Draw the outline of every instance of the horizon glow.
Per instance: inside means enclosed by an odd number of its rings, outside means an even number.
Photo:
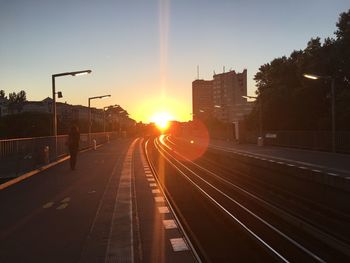
[[[119,104],[130,113],[130,117],[138,121],[148,122],[156,112],[167,112],[177,120],[186,121],[191,119],[192,105],[191,83],[197,78],[197,64],[200,69],[199,75],[200,79],[212,79],[213,71],[220,74],[224,66],[239,73],[246,67],[248,71],[248,95],[254,95],[256,88],[253,78],[259,67],[275,58],[290,54],[294,50],[304,49],[311,37],[334,37],[335,25],[341,12],[349,10],[348,0],[327,1],[311,0],[301,6],[301,1],[229,1],[161,0],[141,1],[137,0],[104,2],[100,3],[80,0],[74,1],[63,0],[59,2],[51,1],[42,2],[13,0],[0,4],[0,31],[2,38],[0,45],[1,71],[0,88],[8,93],[26,90],[28,100],[38,101],[51,96],[51,75],[60,72],[71,72],[87,68],[93,71],[87,78],[56,78],[56,89],[64,93],[65,97],[56,101],[79,105],[87,105],[89,97],[101,94],[112,94],[111,98],[95,101],[93,106],[101,108],[110,105]]]

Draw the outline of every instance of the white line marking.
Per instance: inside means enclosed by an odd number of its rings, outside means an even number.
[[[154,189],[153,188],[152,193],[156,194],[160,194],[160,190],[158,189]]]
[[[173,229],[177,228],[177,226],[175,222],[175,220],[171,220],[173,219],[169,220],[163,220],[163,224],[166,230],[167,229]]]
[[[334,176],[338,176],[338,174],[332,173],[328,172],[330,173],[326,173],[329,175]]]
[[[154,182],[156,180],[153,178],[148,178],[146,179],[150,182]]]
[[[67,208],[66,207],[70,204],[67,203],[63,203],[55,209],[60,210]]]
[[[44,210],[45,209],[49,208],[53,206],[54,202],[49,202],[43,205]]]
[[[271,160],[267,160],[270,162],[275,163],[275,161],[270,159]]]
[[[157,187],[157,184],[155,183],[150,183],[149,186],[152,187]]]
[[[72,198],[68,197],[62,200],[61,199],[61,203],[68,203],[71,199]]]
[[[258,240],[269,249],[284,262],[290,262],[280,254],[273,248],[261,238],[257,235],[224,207],[216,200],[190,178],[182,171],[161,151],[159,151],[162,156],[170,163],[172,164],[175,169],[176,169],[188,180],[200,191],[211,200],[216,204],[223,210],[233,219]],[[239,206],[253,216],[282,236],[287,239],[299,248],[317,260],[321,262],[325,262],[319,257],[311,252],[291,238],[263,219],[258,216],[238,202],[232,198],[204,179],[199,176],[190,169],[173,157],[174,160],[207,184]],[[158,150],[161,148],[157,142],[155,144]],[[200,165],[191,162],[197,166]],[[208,171],[204,168],[200,168],[202,169]],[[212,172],[209,173],[213,174]]]
[[[164,197],[160,196],[156,196],[158,197],[154,197],[155,202],[165,202],[165,201]]]
[[[30,177],[48,169],[51,167],[52,167],[69,159],[69,156],[65,156],[67,157],[64,157],[55,162],[48,164],[37,169],[33,171],[31,171],[13,179],[6,182],[0,185],[0,190],[2,190],[21,181],[26,179]],[[85,149],[87,150],[80,151],[83,152],[88,150],[90,149]]]
[[[316,169],[312,169],[313,172],[321,173],[321,171]]]
[[[283,165],[286,163],[278,161],[277,163]]]
[[[163,207],[158,207],[159,213],[163,214],[170,213],[169,208],[166,206],[161,206]]]
[[[304,170],[307,170],[308,168],[301,166],[297,167]]]
[[[287,163],[287,166],[294,167],[296,166],[293,164],[292,164]]]
[[[126,259],[125,262],[134,262],[134,248],[133,217],[132,186],[134,174],[134,165],[132,161],[133,152],[138,139],[135,139],[129,147],[121,170],[121,174],[117,188],[117,195],[114,204],[111,223],[107,241],[107,247],[105,253],[106,263],[120,261],[120,259]]]
[[[171,244],[174,251],[174,252],[183,251],[189,250],[189,249],[183,238],[172,238],[174,239],[170,239]]]
[[[146,177],[153,178],[153,175],[151,174],[146,174]]]

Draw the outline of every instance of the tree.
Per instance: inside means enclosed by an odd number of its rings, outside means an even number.
[[[338,28],[336,32],[335,33],[337,37],[338,40],[345,40],[345,39],[349,41],[350,39],[350,9],[346,12],[341,13],[338,21],[336,24],[337,28]]]
[[[5,99],[6,98],[5,93],[5,91],[4,90],[0,90],[0,99]]]
[[[9,109],[13,114],[14,110],[17,110],[17,113],[19,113],[21,112],[23,108],[23,104],[27,101],[26,96],[26,92],[23,90],[20,91],[20,92],[16,94],[15,92],[10,93],[9,96]]]
[[[18,94],[17,92],[17,96],[16,100],[17,98],[17,103],[23,103],[27,101],[26,96],[26,92],[23,90],[21,90]]]
[[[336,81],[336,111],[337,121],[336,126],[345,130],[350,130],[350,109],[348,105],[350,93],[350,11],[340,14],[339,20],[337,24],[336,39],[330,38],[326,38],[323,43],[319,37],[310,39],[304,50],[294,51],[287,57],[283,56],[261,66],[255,76],[258,97],[256,103],[255,108],[247,119],[247,127],[255,127],[257,126],[249,123],[257,120],[258,109],[259,105],[263,104],[263,126],[265,130],[326,130],[330,129],[330,85],[329,81],[320,80],[316,81],[308,80],[303,77],[303,73],[308,73],[326,76],[332,76]]]

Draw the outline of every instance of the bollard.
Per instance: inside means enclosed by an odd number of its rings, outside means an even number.
[[[44,163],[47,164],[49,163],[49,146],[45,146],[44,149]]]
[[[97,148],[97,144],[96,139],[93,139],[93,149],[96,150]]]
[[[263,137],[258,137],[257,145],[260,147],[264,146],[264,142]]]

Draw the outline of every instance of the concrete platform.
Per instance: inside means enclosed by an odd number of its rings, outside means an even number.
[[[264,167],[270,167],[280,171],[295,175],[307,180],[319,183],[323,185],[350,192],[350,155],[344,154],[305,150],[292,148],[271,146],[260,146],[249,144],[237,144],[231,141],[215,140],[211,139],[209,142],[200,138],[192,137],[179,137],[178,139],[201,147],[205,147],[215,153],[232,157],[248,161],[253,164]]]
[[[306,150],[294,148],[271,146],[259,146],[251,144],[236,144],[229,141],[211,140],[209,147],[215,148],[219,147],[229,149],[262,157],[267,158],[271,158],[285,162],[298,164],[301,166],[307,166],[321,169],[322,170],[331,173],[330,175],[334,175],[334,174],[345,177],[350,176],[350,154],[345,154],[317,151]]]
[[[141,140],[133,140],[125,139],[112,142],[101,147],[95,151],[90,151],[80,154],[78,158],[77,170],[70,171],[68,162],[64,161],[48,169],[0,190],[0,208],[1,212],[0,223],[0,262],[195,262],[195,259],[172,213],[152,171],[148,165],[140,146]]]

